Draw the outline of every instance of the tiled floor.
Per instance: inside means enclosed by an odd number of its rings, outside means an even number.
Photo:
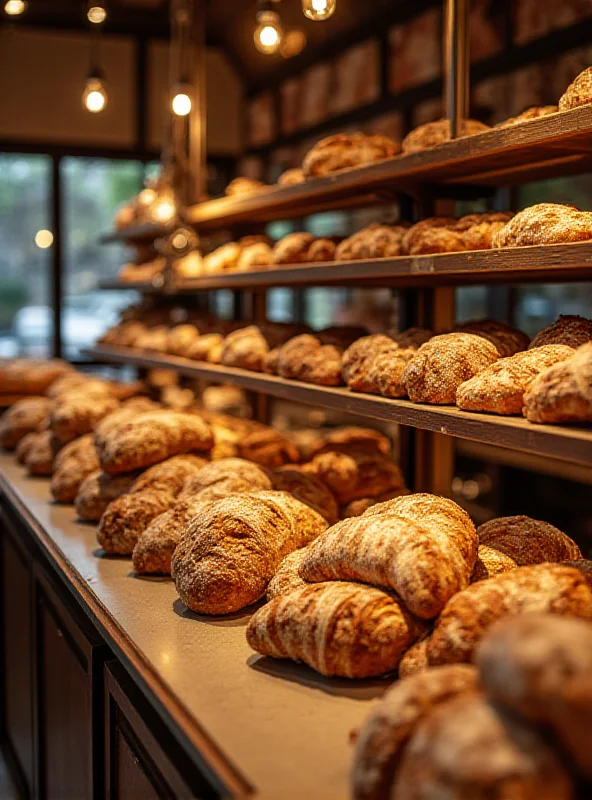
[[[18,800],[18,795],[8,772],[4,758],[0,751],[0,796],[1,800]]]

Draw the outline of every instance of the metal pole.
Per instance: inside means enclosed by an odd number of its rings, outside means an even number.
[[[206,127],[207,121],[206,70],[206,0],[193,0],[192,49],[193,53],[192,74],[192,83],[194,94],[194,100],[189,121],[189,162],[191,166],[192,180],[191,202],[195,203],[207,198],[207,151],[206,147],[207,135]]]
[[[469,23],[469,0],[446,0],[444,31],[444,70],[446,114],[450,122],[451,138],[455,140],[461,133],[461,120],[468,117],[469,109],[469,41],[468,37]]]

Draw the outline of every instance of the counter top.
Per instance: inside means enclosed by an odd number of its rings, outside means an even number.
[[[78,522],[73,507],[51,503],[48,479],[28,478],[12,456],[0,453],[0,492],[15,507],[67,584],[72,593],[186,751],[209,768],[229,794],[276,798],[347,798],[351,752],[348,733],[362,722],[374,701],[387,687],[389,680],[357,681],[324,678],[304,665],[258,657],[247,645],[245,634],[249,613],[240,613],[226,617],[201,617],[187,610],[178,597],[171,579],[135,577],[130,559],[107,558],[97,544],[95,526]]]

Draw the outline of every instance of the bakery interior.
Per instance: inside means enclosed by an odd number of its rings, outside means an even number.
[[[585,0],[141,0],[0,0],[0,798],[112,799],[241,797],[387,800],[590,800],[592,788],[592,4]]]

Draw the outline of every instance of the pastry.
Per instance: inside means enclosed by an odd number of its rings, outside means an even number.
[[[105,434],[96,432],[95,441],[101,467],[108,474],[119,474],[150,466],[178,454],[194,451],[209,451],[214,444],[212,432],[208,425],[198,416],[173,411],[156,411],[138,414],[133,418],[108,429]]]
[[[592,626],[589,621],[534,613],[499,621],[477,647],[476,657],[481,683],[491,700],[530,721],[550,728],[581,773],[588,778],[592,779],[592,762],[590,758],[590,732],[592,728],[592,697],[590,691],[592,671]]]
[[[50,427],[63,444],[69,442],[78,437],[91,432],[99,421],[119,408],[120,401],[110,395],[92,396],[85,387],[60,395],[54,401],[50,417]]]
[[[564,345],[548,345],[520,352],[508,358],[502,358],[460,386],[456,393],[456,405],[463,410],[495,413],[505,415],[521,415],[524,404],[524,395],[529,389],[536,376],[553,364],[566,361],[576,351]]]
[[[496,347],[486,339],[474,334],[457,332],[436,336],[420,347],[403,372],[401,379],[411,400],[416,403],[454,404],[456,400],[456,393],[460,385],[498,360],[499,353]]]
[[[315,476],[327,485],[339,503],[343,506],[363,497],[379,496],[404,488],[404,478],[398,465],[385,456],[368,455],[353,448],[348,452],[330,452],[322,453],[303,466],[304,472]]]
[[[258,194],[265,191],[270,187],[258,180],[241,176],[234,179],[227,186],[225,192],[226,196],[237,197]]]
[[[415,615],[423,619],[431,619],[439,613],[453,595],[468,586],[477,556],[477,536],[468,516],[452,501],[428,495],[412,495],[388,501],[388,511],[372,514],[372,508],[360,517],[350,518],[335,525],[322,534],[309,546],[300,571],[301,577],[310,582],[329,580],[349,580],[360,581],[396,591]]]
[[[288,463],[297,463],[300,459],[299,451],[290,439],[271,428],[257,429],[241,438],[238,443],[238,452],[240,457],[248,460],[268,469],[273,469]]]
[[[561,315],[555,323],[540,331],[534,339],[530,342],[529,348],[537,348],[547,345],[564,345],[576,349],[592,340],[592,320],[576,315]]]
[[[450,121],[447,119],[440,119],[440,120],[429,122],[419,126],[409,133],[402,141],[402,153],[407,154],[432,148],[445,142],[450,141]],[[490,127],[476,120],[468,119],[461,120],[459,137],[471,136],[491,129]]]
[[[36,432],[49,418],[52,403],[50,399],[45,397],[29,397],[16,402],[0,417],[0,445],[7,450],[14,450],[22,438],[30,433]]]
[[[236,367],[261,372],[263,361],[270,348],[267,340],[257,325],[252,325],[232,332],[225,338],[222,348],[221,363],[227,366]]]
[[[105,552],[111,555],[125,555],[130,556],[139,537],[153,519],[168,510],[175,502],[174,496],[168,492],[160,490],[146,490],[133,494],[125,493],[110,503],[101,518],[97,534],[98,542]]]
[[[511,556],[493,547],[483,544],[479,544],[477,560],[471,578],[471,583],[475,583],[512,570],[517,568],[518,564]]]
[[[205,459],[192,454],[184,454],[174,456],[150,467],[137,478],[129,489],[130,493],[142,492],[148,489],[155,491],[167,491],[175,497],[181,493],[189,480],[200,471],[208,463]]]
[[[486,545],[493,548],[511,558],[519,566],[526,566],[539,563],[569,561],[582,558],[580,548],[570,537],[547,522],[536,520],[524,515],[495,518],[481,525],[477,530],[480,545]]]
[[[35,438],[28,443],[25,460],[25,464],[30,475],[51,477],[54,467],[54,461],[56,456],[62,447],[62,443],[51,430],[46,430],[33,435]]]
[[[514,798],[522,800],[573,800],[574,784],[559,756],[537,729],[490,704],[477,692],[466,691],[438,704],[420,721],[404,751],[397,767],[390,797],[412,800],[433,800],[437,797],[449,800],[498,800]]]
[[[592,103],[592,67],[588,67],[580,73],[570,85],[561,97],[558,104],[559,111],[564,111]]]
[[[266,596],[267,602],[278,596],[288,594],[296,589],[302,588],[308,585],[299,575],[299,570],[306,552],[306,548],[302,548],[290,553],[281,561],[276,571],[267,588]]]
[[[302,263],[309,261],[308,257],[309,249],[315,238],[312,234],[305,232],[295,232],[285,236],[277,242],[273,249],[273,263],[276,265]]]
[[[247,628],[247,639],[250,646],[262,655],[301,661],[324,675],[357,678],[376,676],[395,670],[403,653],[420,634],[423,627],[407,610],[394,594],[360,584],[334,581],[304,587],[276,597],[256,612],[251,619]]]
[[[328,487],[320,480],[313,475],[307,474],[295,465],[284,465],[274,470],[270,476],[274,490],[287,492],[316,511],[324,517],[330,526],[339,520],[339,509],[336,499]]]
[[[75,509],[79,519],[96,522],[100,520],[108,505],[129,490],[136,477],[136,473],[112,476],[98,470],[86,476],[80,485],[75,498]]]
[[[494,236],[492,244],[493,248],[516,247],[578,242],[592,239],[592,212],[581,211],[572,206],[550,203],[541,203],[532,206],[516,214],[513,219]]]
[[[302,166],[304,178],[318,177],[326,175],[339,170],[360,166],[393,157],[400,152],[400,145],[388,136],[380,135],[368,135],[360,133],[339,134],[328,137],[318,142],[305,156]]]
[[[504,617],[513,616],[532,611],[546,612],[592,619],[592,592],[585,578],[578,570],[558,564],[545,563],[516,569],[473,584],[451,598],[436,622],[427,647],[427,654],[430,665],[470,661],[476,646],[494,622]]]
[[[534,106],[527,109],[519,115],[515,116],[496,124],[495,128],[507,128],[533,119],[537,119],[557,112],[559,107],[552,105],[548,105],[546,106]]]
[[[395,683],[373,709],[366,720],[357,738],[352,771],[352,800],[380,800],[391,797],[390,789],[404,750],[416,728],[434,708],[450,699],[463,694],[476,692],[478,682],[477,669],[468,665],[452,665],[430,669],[422,674]]]
[[[97,470],[99,465],[92,435],[88,434],[66,444],[55,457],[54,466],[50,487],[51,494],[57,503],[73,504],[77,494],[82,483],[86,477]]]
[[[277,182],[279,186],[291,186],[303,183],[305,179],[302,168],[301,167],[288,169],[281,174]]]
[[[331,345],[323,345],[318,337],[308,334],[303,334],[290,340],[280,348],[278,359],[278,373],[283,377],[321,385],[336,386],[342,384],[341,371],[342,348]]]
[[[234,495],[214,502],[188,525],[175,551],[172,561],[172,576],[181,599],[190,610],[206,614],[229,614],[250,605],[262,597],[281,560],[290,552],[306,545],[327,527],[321,515],[284,492],[257,492],[252,494]]]

